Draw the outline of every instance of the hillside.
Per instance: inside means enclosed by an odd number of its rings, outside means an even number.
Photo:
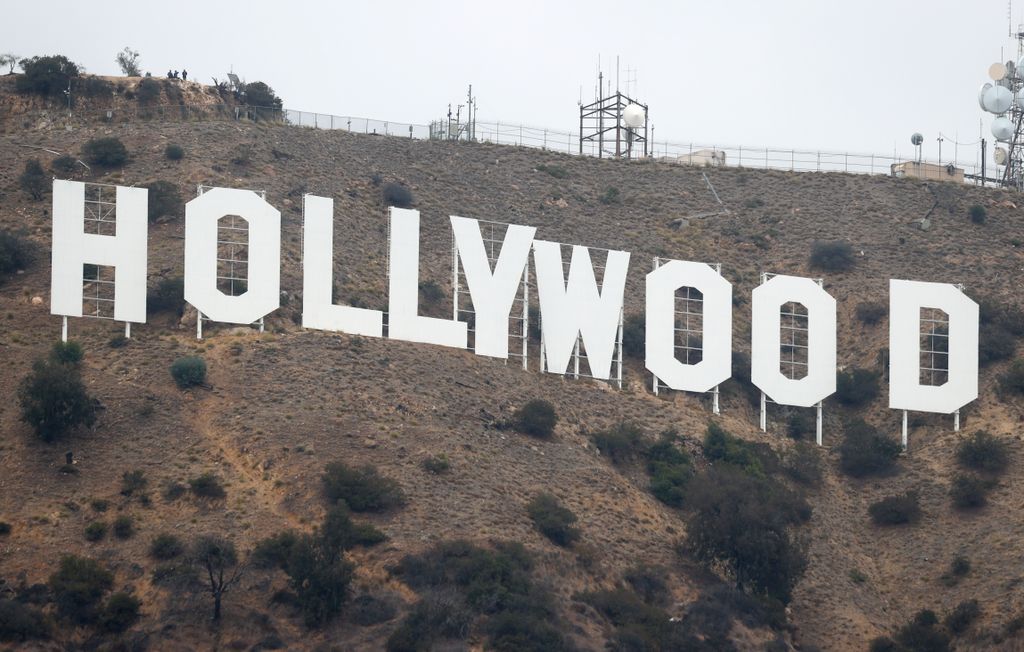
[[[460,350],[301,330],[301,195],[311,193],[335,200],[335,281],[340,301],[377,308],[386,306],[387,224],[378,182],[402,182],[421,213],[421,280],[436,282],[445,298],[429,309],[442,316],[451,312],[451,214],[538,227],[537,238],[631,251],[626,313],[643,311],[643,279],[653,256],[718,263],[735,288],[734,348],[749,352],[749,296],[763,271],[818,277],[807,261],[815,240],[848,240],[857,254],[852,271],[824,274],[825,286],[839,305],[839,365],[875,369],[887,341],[887,320],[868,326],[854,316],[861,302],[887,302],[890,277],[965,284],[967,294],[1016,305],[1022,278],[1024,211],[1016,195],[991,189],[858,175],[718,169],[707,172],[729,214],[676,221],[716,209],[699,169],[658,162],[621,163],[494,145],[418,141],[249,123],[160,121],[81,125],[70,131],[47,122],[8,120],[0,136],[0,228],[23,233],[39,246],[36,263],[0,285],[0,349],[7,370],[0,382],[0,515],[13,531],[0,539],[0,575],[9,585],[45,583],[65,552],[98,558],[142,601],[142,618],[125,638],[158,649],[250,649],[278,642],[289,649],[381,649],[418,594],[389,570],[405,556],[452,538],[521,541],[535,557],[534,573],[553,593],[562,632],[580,649],[604,649],[614,629],[577,594],[614,587],[636,563],[663,567],[670,592],[667,611],[677,617],[718,580],[676,551],[686,536],[685,515],[652,497],[642,463],[615,466],[594,447],[589,435],[628,419],[641,425],[648,438],[675,427],[702,468],[700,443],[711,420],[746,441],[767,442],[782,455],[794,448],[781,411],[773,405],[767,436],[757,430],[757,412],[731,380],[716,418],[702,397],[672,393],[653,396],[640,360],[627,360],[624,389],[545,374],[495,362]],[[1020,399],[996,393],[1007,360],[983,367],[980,399],[964,411],[961,434],[947,417],[916,417],[907,454],[891,476],[858,480],[839,473],[836,448],[852,408],[827,401],[823,483],[806,494],[814,513],[800,531],[809,539],[809,564],[789,606],[789,629],[734,625],[730,636],[738,649],[783,649],[864,650],[872,638],[893,632],[922,608],[944,615],[965,600],[978,599],[983,615],[956,643],[957,649],[1019,649],[1024,638],[1003,635],[1005,625],[1024,610],[1019,555],[1024,508]],[[86,141],[103,135],[121,138],[132,157],[124,169],[87,171],[74,178],[126,185],[169,180],[187,201],[198,184],[263,190],[282,215],[282,286],[290,300],[267,320],[266,331],[211,325],[198,343],[188,315],[156,314],[122,348],[109,345],[122,326],[93,320],[71,320],[71,337],[85,348],[83,378],[103,406],[96,424],[53,444],[42,443],[19,417],[17,385],[60,335],[60,319],[48,314],[50,194],[36,203],[17,187],[26,160],[39,157],[46,168],[52,156],[34,147],[78,155]],[[269,599],[288,582],[283,572],[249,569],[239,589],[226,595],[221,628],[209,627],[209,595],[185,600],[153,582],[149,543],[159,532],[228,534],[242,551],[286,527],[308,533],[324,514],[320,475],[330,461],[372,465],[401,484],[406,506],[357,519],[371,522],[389,537],[383,544],[348,552],[356,564],[355,593],[389,596],[400,608],[391,622],[361,628],[346,614],[323,629],[307,630],[289,606]],[[1010,446],[1011,464],[981,510],[957,511],[948,500],[957,442],[976,430],[987,430]],[[534,529],[524,505],[541,490],[552,492],[578,516],[582,547],[556,547]],[[182,273],[184,219],[181,215],[150,225],[150,284]],[[533,397],[552,401],[560,418],[553,439],[540,440],[496,426]],[[883,528],[870,523],[868,505],[904,490],[918,491],[924,515],[916,525]],[[228,492],[225,500],[166,499],[162,489],[206,472],[220,476]],[[176,357],[201,354],[209,366],[208,387],[179,390],[167,370]],[[137,534],[88,543],[82,533],[90,520],[131,514]],[[854,412],[893,436],[899,432],[899,413],[887,409],[884,392]],[[142,469],[153,497],[148,506],[120,493],[123,472]],[[957,555],[969,557],[971,572],[952,587],[939,580]],[[445,475],[424,472],[422,460],[444,453],[452,465]],[[985,206],[988,220],[978,225],[966,217],[973,204]],[[54,640],[81,643],[90,633],[64,630]],[[77,474],[60,473],[68,449],[75,452]],[[166,160],[168,143],[184,147],[183,160]],[[538,170],[539,165],[563,168],[564,179]],[[620,191],[618,202],[600,201],[612,186]],[[105,516],[90,506],[96,500],[110,501]]]

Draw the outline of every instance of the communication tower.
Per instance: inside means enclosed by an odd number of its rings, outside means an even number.
[[[619,90],[617,73],[615,91],[611,92],[610,79],[606,91],[603,72],[599,67],[597,84],[594,101],[585,105],[580,101],[580,128],[579,153],[584,154],[584,143],[597,144],[597,157],[611,156],[617,158],[631,158],[642,149],[642,156],[648,156],[648,106],[641,103]]]
[[[993,157],[994,162],[1003,169],[999,176],[1003,186],[1024,190],[1024,119],[1024,25],[1019,25],[1014,35],[1018,43],[1017,61],[1010,60],[1004,63],[997,62],[990,65],[988,71],[991,82],[985,82],[979,91],[978,100],[981,109],[996,116],[991,123],[991,132],[996,141]],[[983,166],[987,152],[982,152]]]

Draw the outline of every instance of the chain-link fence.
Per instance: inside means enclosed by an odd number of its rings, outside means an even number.
[[[7,116],[5,122],[22,118],[27,126],[40,122],[84,124],[100,121],[113,123],[154,120],[227,120],[265,122],[291,126],[416,139],[448,139],[448,130],[443,122],[417,124],[276,108],[227,105],[142,105],[125,109],[64,111],[56,110]],[[735,167],[799,171],[829,171],[865,174],[903,174],[893,165],[906,164],[916,165],[916,161],[896,155],[723,145],[712,143],[686,143],[652,140],[647,143],[649,157],[665,161],[707,167]],[[457,131],[461,139],[471,138],[478,142],[536,148],[575,155],[613,157],[612,142],[606,143],[602,153],[597,142],[587,141],[580,145],[579,133],[513,123],[476,121],[471,127]],[[954,160],[940,163],[923,161],[925,177],[959,179],[959,169],[972,181],[981,176],[977,163]],[[632,158],[640,158],[642,154],[635,152]]]

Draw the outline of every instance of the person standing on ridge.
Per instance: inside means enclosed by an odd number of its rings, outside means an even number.
[[[182,80],[187,80],[187,70],[182,69],[181,76]]]

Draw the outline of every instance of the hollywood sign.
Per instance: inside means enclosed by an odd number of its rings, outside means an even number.
[[[566,277],[560,243],[535,239],[534,227],[508,225],[494,264],[486,253],[478,220],[450,216],[456,258],[462,267],[475,313],[473,351],[478,355],[501,359],[509,358],[509,318],[532,253],[540,311],[542,370],[565,375],[582,342],[591,377],[609,380],[616,353],[620,370],[623,303],[630,253],[607,250],[602,283],[598,287],[589,248],[573,244]],[[216,187],[187,202],[185,209],[184,299],[204,316],[220,323],[253,324],[280,307],[280,213],[256,192]],[[889,407],[905,411],[916,411],[950,414],[977,398],[979,306],[954,285],[892,279],[889,288]],[[707,393],[731,376],[732,338],[732,284],[714,268],[702,262],[670,260],[645,276],[646,368],[669,389]],[[807,278],[777,274],[753,290],[751,300],[751,380],[774,404],[820,408],[821,402],[836,391],[836,301],[819,283]],[[67,317],[83,317],[83,264],[114,267],[114,320],[145,324],[147,283],[147,189],[116,186],[116,236],[85,232],[85,183],[54,180],[51,313]],[[302,327],[383,338],[384,312],[333,303],[333,199],[308,195],[304,196]],[[419,315],[419,211],[390,208],[387,338],[464,349],[469,347],[467,322]],[[226,294],[217,287],[218,221],[228,215],[241,216],[248,224],[247,290],[236,297]],[[948,315],[948,376],[942,385],[921,384],[921,309],[939,309]],[[694,288],[703,294],[701,360],[691,365],[680,361],[675,355],[675,296],[680,288]],[[780,371],[780,310],[789,303],[800,303],[807,311],[807,364],[803,378],[789,378]]]

